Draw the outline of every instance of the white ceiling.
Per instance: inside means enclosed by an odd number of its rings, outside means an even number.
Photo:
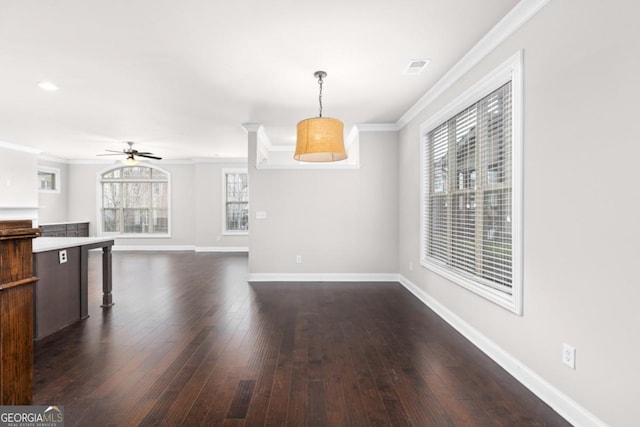
[[[347,128],[358,123],[394,123],[516,4],[518,0],[329,0],[322,2],[295,0],[0,0],[0,141],[30,147],[63,159],[93,159],[105,149],[120,150],[127,147],[123,141],[135,141],[137,150],[150,151],[167,159],[184,159],[198,157],[245,157],[247,153],[246,135],[241,123],[262,123],[272,144],[294,144],[296,122],[318,114],[318,84],[312,74],[317,70],[327,70],[323,95],[323,116],[340,118]],[[410,60],[425,58],[433,60],[420,75],[401,74]],[[43,80],[54,82],[61,90],[47,93],[36,85]]]

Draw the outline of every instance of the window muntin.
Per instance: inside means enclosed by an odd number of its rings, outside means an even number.
[[[427,237],[426,255],[477,279],[481,279],[487,286],[511,293],[511,259],[510,196],[511,186],[509,176],[510,172],[511,144],[510,114],[511,108],[511,83],[509,82],[439,126],[427,134],[428,156],[427,160],[428,180],[434,183],[430,189],[427,216],[430,226]]]
[[[249,201],[248,174],[246,170],[223,170],[223,204],[224,206],[223,229],[224,234],[247,234],[249,225]]]
[[[165,236],[169,234],[169,175],[165,172],[150,166],[141,166],[122,166],[105,172],[101,175],[102,207],[101,224],[103,233],[116,233],[124,235],[158,235]]]
[[[490,300],[519,314],[522,309],[521,214],[522,194],[521,164],[522,160],[522,85],[521,56],[520,52],[420,127],[423,138],[422,213],[421,241],[422,265]]]

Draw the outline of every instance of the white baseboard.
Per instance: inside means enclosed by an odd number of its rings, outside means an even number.
[[[194,251],[196,246],[189,246],[169,245],[165,246],[161,245],[145,245],[141,246],[135,245],[121,245],[115,244],[112,249],[114,252],[117,251]]]
[[[117,244],[112,247],[112,251],[194,251],[196,247],[185,245],[184,246],[178,245],[119,245]]]
[[[195,247],[195,252],[247,252],[247,254],[249,250],[248,247]]]
[[[504,350],[499,346],[448,309],[402,275],[398,275],[399,281],[402,285],[483,352],[497,363],[516,379],[573,425],[588,427],[602,427],[607,425],[583,407],[556,388]]]
[[[333,274],[299,273],[256,273],[248,275],[248,282],[289,282],[293,281],[308,282],[399,282],[399,276],[396,274],[363,274],[337,273]]]
[[[190,245],[117,245],[119,244],[113,246],[112,250],[115,251],[183,251],[206,252],[248,252],[248,247],[198,247]]]

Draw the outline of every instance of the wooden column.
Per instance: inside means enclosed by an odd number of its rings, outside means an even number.
[[[32,220],[16,220],[12,221],[0,221],[0,405],[32,405],[33,361],[33,305],[34,283],[38,280],[33,274],[32,239],[39,236],[40,228],[32,228]]]

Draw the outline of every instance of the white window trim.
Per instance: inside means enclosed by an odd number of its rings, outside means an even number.
[[[55,188],[49,189],[41,189],[38,184],[38,191],[42,193],[61,193],[61,173],[59,168],[50,167],[46,166],[38,166],[37,169],[38,173],[43,172],[53,174],[55,177],[54,181],[55,183]]]
[[[222,197],[221,204],[221,225],[222,235],[231,236],[245,236],[249,234],[249,230],[227,230],[226,225],[226,220],[227,216],[226,209],[226,201],[227,203],[226,194],[226,175],[232,173],[243,173],[248,175],[248,168],[223,168],[221,178]]]
[[[520,50],[497,68],[420,126],[421,156],[422,161],[426,158],[426,134],[467,107],[473,104],[508,82],[512,81],[512,180],[512,260],[513,266],[511,295],[492,288],[452,270],[444,265],[426,257],[425,220],[427,208],[424,167],[421,167],[421,196],[420,253],[422,266],[483,297],[519,315],[523,313],[523,148],[523,51]]]
[[[164,173],[168,176],[167,180],[154,180],[160,182],[167,182],[167,200],[168,204],[167,209],[169,221],[168,222],[168,232],[161,234],[130,233],[104,232],[102,228],[102,182],[111,181],[120,181],[118,180],[102,179],[102,175],[107,172],[125,166],[124,164],[112,165],[99,171],[96,176],[96,209],[97,236],[114,237],[125,239],[164,239],[172,237],[172,227],[171,176],[170,172],[164,169],[154,165],[140,162],[138,166],[148,167]],[[149,182],[155,181],[150,179]]]

